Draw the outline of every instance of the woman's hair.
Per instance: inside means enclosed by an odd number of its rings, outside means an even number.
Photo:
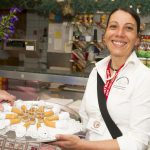
[[[107,22],[107,27],[109,22],[109,21],[112,14],[117,11],[120,10],[121,10],[128,13],[135,19],[137,26],[137,33],[141,32],[140,31],[140,18],[138,14],[132,9],[130,8],[125,8],[121,7],[119,8],[114,9],[110,14],[109,14]]]

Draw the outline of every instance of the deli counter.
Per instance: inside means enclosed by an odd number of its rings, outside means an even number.
[[[88,76],[88,74],[82,73],[74,73],[63,71],[47,69],[48,70],[39,70],[39,68],[35,69],[25,69],[24,67],[10,66],[0,66],[0,77],[13,78],[13,79],[26,80],[34,80],[46,82],[58,82],[66,84],[75,85],[86,85]]]
[[[0,57],[0,78],[8,78],[7,84],[8,82],[7,88],[3,87],[1,89],[7,90],[11,93],[18,96],[16,98],[27,99],[33,99],[35,100],[43,98],[45,94],[47,98],[52,95],[55,97],[67,98],[76,100],[78,99],[82,99],[83,94],[87,81],[89,74],[89,72],[84,71],[80,72],[76,72],[71,69],[71,64],[69,61],[70,57],[70,53],[54,53],[47,52],[46,48],[41,49],[39,45],[36,40],[31,40],[26,41],[25,39],[16,39],[18,40],[9,39],[8,43],[5,45],[1,51],[2,55]],[[63,89],[67,89],[70,91],[65,90]],[[24,93],[31,93],[27,94]]]

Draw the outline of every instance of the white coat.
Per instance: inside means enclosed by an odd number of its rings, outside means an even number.
[[[118,143],[121,150],[144,150],[147,148],[148,142],[150,138],[150,69],[143,65],[137,57],[134,51],[123,66],[118,75],[111,88],[107,101],[107,105],[108,111],[111,117],[117,125],[123,134],[122,136],[117,138]],[[90,74],[89,77],[84,95],[82,102],[81,107],[79,112],[83,122],[86,130],[87,130],[87,134],[86,138],[90,140],[99,140],[112,139],[112,138],[104,122],[99,109],[97,95],[97,72],[99,73],[105,84],[106,82],[106,70],[108,63],[110,60],[110,55],[97,63]],[[96,130],[91,127],[91,125],[94,121],[92,120],[96,120],[100,122],[100,127]]]

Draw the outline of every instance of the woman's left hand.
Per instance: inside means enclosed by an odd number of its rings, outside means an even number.
[[[12,106],[14,102],[14,101],[16,98],[16,97],[3,90],[0,90],[0,110],[4,109],[3,108],[1,104],[2,101],[5,101],[11,104]]]
[[[80,145],[82,140],[77,136],[75,135],[64,135],[60,134],[56,136],[57,141],[55,143],[54,141],[52,145],[58,146],[59,147],[63,150],[79,150],[79,145]]]

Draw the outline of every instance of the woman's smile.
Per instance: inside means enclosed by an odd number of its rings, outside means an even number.
[[[113,45],[116,47],[124,47],[127,43],[127,42],[116,40],[112,40]]]

